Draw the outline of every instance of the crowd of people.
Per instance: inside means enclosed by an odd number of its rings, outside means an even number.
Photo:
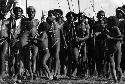
[[[71,11],[66,14],[66,20],[64,20],[63,11],[60,9],[49,10],[46,20],[41,20],[41,22],[37,19],[35,19],[36,9],[32,6],[30,6],[26,9],[28,17],[23,15],[23,11],[21,7],[14,7],[12,11],[13,11],[9,18],[5,19],[6,14],[0,10],[0,77],[1,81],[6,75],[14,79],[22,79],[30,77],[31,81],[37,77],[40,77],[44,75],[49,80],[53,80],[51,79],[57,80],[60,74],[70,78],[75,76],[78,77],[94,76],[96,71],[97,77],[104,77],[109,78],[111,73],[113,79],[116,83],[122,81],[122,76],[125,70],[125,42],[124,44],[125,38],[124,39],[125,31],[125,6],[119,7],[116,10],[116,16],[112,16],[108,17],[105,16],[105,11],[101,10],[97,12],[97,21],[94,20],[94,18],[90,18],[85,15],[81,12],[77,14]],[[74,74],[76,70],[76,74]]]

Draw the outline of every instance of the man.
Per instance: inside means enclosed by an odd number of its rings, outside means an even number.
[[[79,60],[78,71],[77,72],[79,76],[82,76],[83,75],[84,77],[87,72],[87,49],[86,42],[89,37],[89,33],[90,27],[86,20],[85,15],[84,17],[83,13],[79,13],[78,16],[78,23],[76,25],[76,29],[78,44],[79,56]]]
[[[123,74],[125,70],[125,62],[124,64],[125,58],[125,42],[124,44],[125,40],[125,36],[124,38],[125,34],[125,9],[121,7],[118,7],[116,10],[116,16],[118,19],[118,26],[123,37],[122,46],[122,54],[121,67]]]
[[[105,45],[104,37],[103,32],[104,34],[103,30],[105,29],[106,23],[106,18],[105,20],[106,16],[105,18],[105,12],[102,10],[97,13],[97,17],[98,21],[95,22],[94,26],[95,40],[95,45],[96,53],[95,54],[96,58],[95,56],[96,62],[96,67],[98,74],[99,77],[102,77],[104,74],[103,70],[104,66],[103,67],[104,63],[103,65],[104,55],[105,46],[104,43]]]
[[[20,73],[18,65],[19,61],[17,61],[19,58],[19,57],[14,54],[17,53],[18,47],[19,49],[18,44],[19,37],[21,26],[21,21],[23,18],[22,14],[23,12],[22,8],[18,7],[17,7],[13,8],[13,10],[14,15],[12,18],[12,16],[8,19],[3,22],[2,29],[2,37],[7,38],[7,42],[6,45],[9,45],[7,46],[6,46],[7,50],[6,53],[7,55],[8,47],[9,46],[8,61],[9,62],[8,66],[9,64],[9,76],[12,77],[15,75],[16,75]],[[16,61],[14,61],[15,58]]]
[[[3,13],[2,9],[0,12],[0,49],[1,47],[0,54],[0,67],[1,65],[0,72],[0,81],[5,75],[6,69],[4,68],[8,68],[4,66],[7,66],[5,64],[5,60],[7,64],[6,56],[7,54],[8,44],[5,38],[4,39],[4,35],[2,33],[2,27],[3,23],[5,20],[6,13]]]
[[[53,78],[56,79],[57,79],[57,75],[59,71],[60,65],[59,52],[60,54],[60,31],[62,27],[61,18],[62,14],[63,14],[62,10],[58,9],[54,9],[53,11],[49,11],[51,12],[47,14],[49,14],[48,17],[48,21],[47,21],[50,25],[51,26],[49,34],[51,40],[50,55],[55,59],[54,64],[54,74]]]
[[[118,22],[118,19],[114,16],[110,16],[108,19],[108,29],[107,40],[106,44],[107,42],[107,47],[108,51],[106,52],[108,56],[108,59],[110,63],[110,67],[112,76],[114,80],[114,82],[121,82],[122,80],[122,74],[120,66],[121,58],[121,44],[122,38],[120,30],[117,26]]]
[[[20,41],[21,45],[20,54],[22,58],[23,63],[26,70],[28,70],[28,71],[32,77],[30,78],[33,79],[33,75],[35,75],[36,71],[36,59],[38,51],[38,47],[34,45],[31,41],[31,38],[36,38],[38,33],[37,34],[37,29],[39,24],[39,20],[38,19],[34,19],[36,12],[35,8],[33,6],[29,6],[27,9],[28,18],[26,18],[23,22],[24,27],[22,27],[20,37]],[[32,63],[32,67],[31,65]]]
[[[66,21],[63,26],[63,32],[66,39],[67,48],[66,52],[67,51],[68,58],[67,63],[67,74],[65,74],[69,77],[72,77],[74,72],[78,65],[78,58],[79,54],[77,42],[77,38],[76,27],[76,22],[75,21],[77,18],[76,14],[73,12],[68,12],[66,15],[67,20]]]

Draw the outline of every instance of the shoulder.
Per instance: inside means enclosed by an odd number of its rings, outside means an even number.
[[[115,26],[113,27],[113,31],[119,34],[121,34],[119,27]]]
[[[8,19],[2,21],[2,25],[4,25],[9,24],[10,20]]]
[[[40,21],[38,19],[34,19],[34,21],[37,27],[39,25]]]
[[[65,21],[63,25],[65,27],[66,27],[71,24],[67,21]]]
[[[114,26],[113,29],[118,31],[120,29],[116,26]]]
[[[35,22],[39,23],[41,22],[37,19],[34,19]]]
[[[23,23],[25,23],[29,20],[26,18],[22,18],[21,21]]]

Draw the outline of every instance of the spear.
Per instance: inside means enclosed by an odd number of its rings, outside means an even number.
[[[93,1],[92,7],[93,9],[93,20],[94,18],[95,9],[94,4],[94,0]]]
[[[70,12],[71,10],[69,0],[67,0],[69,8]]]
[[[59,8],[60,8],[60,5],[59,0],[57,0]]]
[[[27,2],[29,1],[26,0],[26,17],[27,15]]]
[[[80,1],[78,0],[78,4],[79,14],[80,12]]]
[[[74,5],[72,0],[71,0],[72,4],[73,12],[74,10]]]

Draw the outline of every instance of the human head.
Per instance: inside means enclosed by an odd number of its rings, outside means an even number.
[[[55,19],[55,17],[54,10],[49,10],[48,13],[48,18],[47,16],[46,20],[50,25]]]
[[[85,22],[86,19],[84,14],[83,13],[79,13],[78,16],[78,21],[81,22]]]
[[[42,32],[47,32],[49,30],[50,26],[48,23],[44,22],[40,24],[38,28],[38,33],[40,34]]]
[[[27,9],[27,13],[29,18],[32,19],[34,19],[36,12],[35,8],[33,6],[29,6]]]
[[[77,19],[77,15],[73,12],[68,12],[66,15],[67,20],[70,21],[75,21]]]
[[[98,11],[97,16],[98,20],[100,20],[104,18],[105,16],[105,12],[103,10],[99,10],[101,11]]]
[[[111,26],[117,26],[118,24],[118,18],[115,16],[110,16],[108,19],[108,25]]]
[[[14,7],[13,12],[15,16],[16,19],[18,19],[22,17],[23,9],[20,7]]]
[[[54,10],[49,10],[48,13],[48,17],[52,17],[54,14]]]
[[[123,7],[120,7],[116,8],[116,15],[118,19],[123,19],[125,16],[125,9]]]
[[[63,16],[63,11],[60,9],[54,9],[54,14],[56,21],[62,20]]]

